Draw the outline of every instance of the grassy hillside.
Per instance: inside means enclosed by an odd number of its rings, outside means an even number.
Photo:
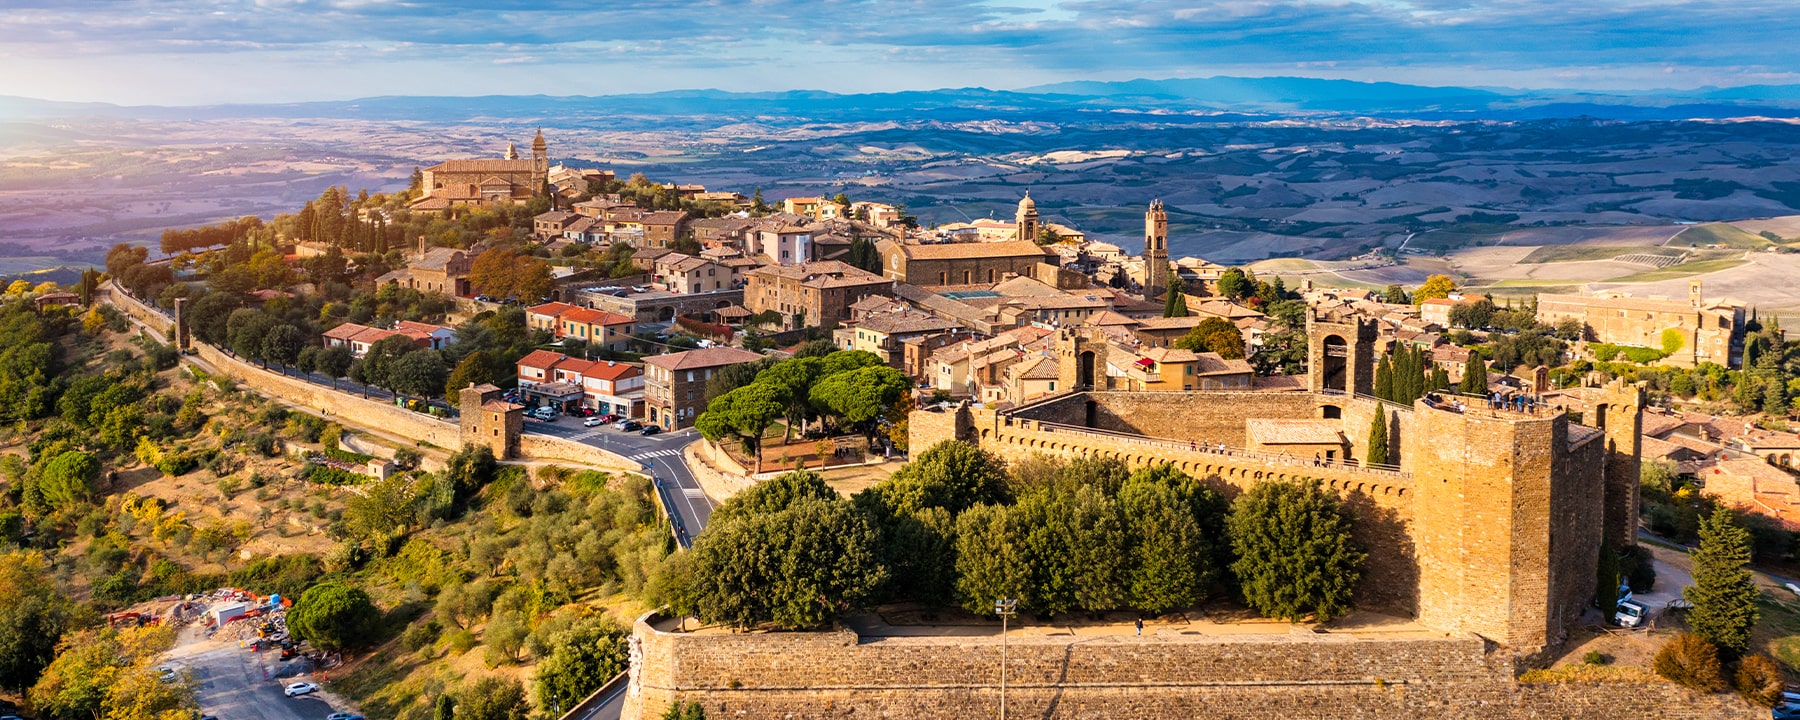
[[[1769,239],[1743,230],[1725,223],[1712,223],[1690,227],[1675,235],[1665,245],[1669,247],[1708,247],[1714,245],[1724,248],[1759,249],[1773,244]]]

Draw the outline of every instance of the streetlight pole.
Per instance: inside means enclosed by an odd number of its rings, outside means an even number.
[[[1002,618],[1002,660],[1000,682],[1000,720],[1005,720],[1007,715],[1006,708],[1007,640],[1007,622],[1009,617],[1015,614],[1017,599],[1008,599],[1002,598],[995,601],[995,613]]]

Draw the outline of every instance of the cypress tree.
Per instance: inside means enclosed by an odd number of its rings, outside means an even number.
[[[1481,395],[1486,395],[1488,391],[1487,378],[1487,366],[1485,360],[1479,355],[1472,355],[1459,388],[1464,394]]]
[[[1609,622],[1617,609],[1620,572],[1618,553],[1608,543],[1603,543],[1600,552],[1596,582],[1596,602],[1601,612],[1603,621]]]
[[[1366,463],[1374,465],[1384,465],[1389,463],[1388,413],[1384,407],[1378,407],[1373,419],[1368,438],[1368,447],[1366,453]]]
[[[1694,605],[1687,619],[1693,632],[1729,653],[1740,654],[1748,649],[1751,629],[1760,615],[1755,603],[1760,594],[1747,567],[1751,557],[1750,533],[1734,523],[1730,510],[1720,506],[1709,516],[1701,518],[1698,529],[1699,545],[1692,553],[1694,585],[1683,589],[1683,596]]]
[[[1380,360],[1376,369],[1374,384],[1374,393],[1376,397],[1385,400],[1393,400],[1393,372],[1389,357],[1384,355]]]
[[[1172,277],[1166,292],[1164,317],[1185,317],[1190,314],[1185,300],[1185,283],[1178,277]]]
[[[1429,389],[1433,391],[1448,391],[1450,384],[1446,372],[1443,367],[1433,363],[1431,371],[1431,379]]]

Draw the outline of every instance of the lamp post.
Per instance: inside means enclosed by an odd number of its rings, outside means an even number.
[[[995,601],[995,613],[1002,618],[1002,659],[1000,683],[1000,720],[1006,720],[1006,697],[1005,693],[1007,664],[1007,622],[1009,617],[1015,614],[1017,599],[1008,599],[1002,598]]]

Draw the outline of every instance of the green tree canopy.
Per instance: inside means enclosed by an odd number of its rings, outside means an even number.
[[[860,424],[878,418],[911,390],[911,383],[903,373],[887,365],[872,365],[849,371],[830,375],[812,385],[810,398],[814,406],[835,416],[850,424]],[[836,357],[853,353],[835,353],[826,359],[827,364]]]
[[[704,437],[715,442],[727,437],[739,438],[747,450],[756,456],[756,471],[761,473],[761,439],[764,432],[788,411],[788,398],[783,387],[770,383],[753,383],[716,397],[695,421],[695,427]]]
[[[627,667],[627,632],[602,614],[581,619],[572,627],[551,637],[549,654],[538,663],[535,686],[536,703],[539,708],[569,710]]]
[[[746,627],[767,622],[786,629],[811,629],[832,620],[870,600],[886,580],[887,570],[880,562],[875,533],[866,519],[843,500],[804,499],[774,513],[746,514],[711,523],[694,546],[694,603],[702,620]]]
[[[263,359],[283,366],[295,364],[301,351],[306,345],[306,337],[304,332],[294,325],[284,323],[272,327],[262,338],[260,354]]]
[[[87,452],[70,450],[57,455],[44,466],[38,487],[44,498],[53,507],[60,507],[71,503],[90,499],[95,491],[94,483],[99,477],[100,465],[97,459]]]
[[[839,499],[838,493],[826,484],[821,476],[805,469],[782,474],[738,493],[717,508],[711,516],[711,521],[726,520],[736,517],[776,513],[803,501],[812,500],[834,501]]]
[[[895,513],[912,514],[928,508],[943,508],[954,515],[974,505],[1000,502],[1006,499],[1006,464],[998,456],[965,442],[945,440],[925,450],[872,489]]]
[[[0,687],[18,694],[33,686],[46,666],[56,657],[57,642],[70,622],[71,603],[55,585],[49,568],[43,558],[35,553],[10,552],[0,555]]]
[[[465,685],[455,694],[454,713],[455,720],[527,720],[531,715],[531,707],[522,684],[516,679],[491,676],[484,676],[471,684]]]
[[[447,371],[439,353],[433,350],[419,349],[404,355],[394,362],[388,373],[388,381],[392,388],[398,392],[423,397],[435,396],[447,386]]]
[[[364,590],[339,582],[327,582],[314,586],[306,591],[288,614],[288,623],[295,637],[306,640],[321,648],[330,649],[351,649],[365,647],[379,641],[381,614]]]
[[[1320,488],[1316,482],[1277,482],[1258,484],[1237,497],[1226,527],[1238,560],[1231,566],[1248,604],[1266,616],[1296,621],[1310,615],[1321,621],[1347,613],[1365,555],[1352,542],[1350,520],[1340,511],[1337,497]]]
[[[321,349],[314,360],[314,369],[318,372],[332,378],[340,378],[346,376],[354,359],[352,352],[348,347],[340,346],[332,346]]]
[[[1014,527],[1009,507],[997,505],[980,505],[970,508],[956,518],[956,593],[958,605],[972,614],[991,615],[997,599],[1024,599],[1029,590],[1030,576],[1024,562],[1025,554],[1023,533]]]
[[[1241,330],[1229,321],[1220,317],[1207,317],[1174,343],[1176,348],[1197,352],[1213,352],[1225,359],[1241,359],[1245,357],[1245,343]]]
[[[1164,317],[1187,317],[1190,313],[1185,299],[1186,285],[1179,276],[1170,275],[1169,285],[1167,289],[1165,298]]]
[[[494,382],[493,357],[487,350],[477,350],[470,353],[457,363],[444,385],[444,397],[454,400],[462,390],[472,385],[488,384]]]

